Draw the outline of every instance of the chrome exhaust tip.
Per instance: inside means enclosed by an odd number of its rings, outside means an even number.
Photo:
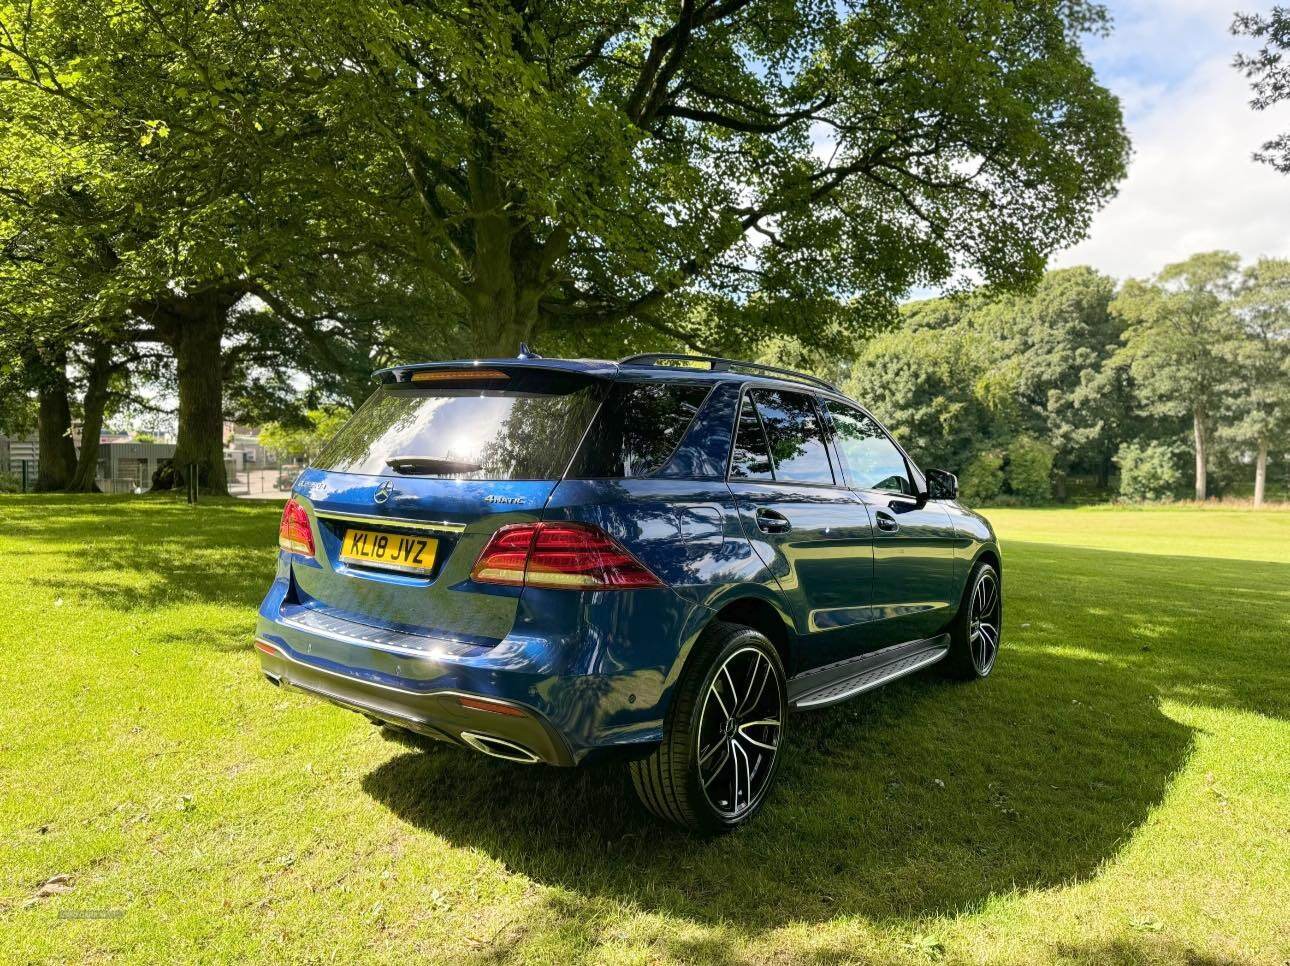
[[[541,758],[530,750],[520,745],[494,736],[463,730],[460,734],[460,739],[473,749],[489,756],[517,763],[531,764],[540,762]]]

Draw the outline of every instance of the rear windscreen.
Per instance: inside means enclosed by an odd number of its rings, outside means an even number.
[[[638,383],[617,383],[613,385],[570,470],[570,476],[576,478],[640,478],[656,474],[667,464],[708,394],[710,385],[642,381]]]
[[[429,370],[423,377],[434,381],[382,385],[356,412],[313,463],[317,468],[346,473],[377,475],[394,474],[438,478],[502,480],[557,479],[563,474],[604,393],[604,385],[581,376],[549,372],[511,372],[489,379],[468,378],[456,380],[441,370]]]

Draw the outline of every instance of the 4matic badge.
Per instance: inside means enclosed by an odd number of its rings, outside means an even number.
[[[526,502],[522,497],[510,497],[494,495],[488,495],[483,498],[485,503],[494,504],[502,504],[517,505]]]

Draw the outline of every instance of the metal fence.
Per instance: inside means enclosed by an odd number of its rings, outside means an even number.
[[[146,492],[150,487],[152,481],[130,478],[116,478],[112,479],[98,479],[96,482],[101,492],[111,494],[136,494]]]
[[[244,498],[275,499],[285,499],[296,477],[304,467],[300,464],[286,463],[270,459],[262,462],[249,463],[239,467],[226,464],[230,494]]]
[[[230,495],[255,499],[285,499],[296,477],[304,467],[300,464],[268,459],[239,466],[234,462],[225,462]],[[7,476],[0,465],[0,492],[30,492],[34,490],[37,476],[36,460],[14,459]],[[150,491],[152,480],[142,462],[134,475],[96,479],[100,491],[107,494],[142,494]]]

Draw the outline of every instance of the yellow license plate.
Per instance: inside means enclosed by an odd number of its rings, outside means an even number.
[[[429,571],[433,565],[437,548],[437,540],[433,538],[386,533],[350,528],[345,534],[340,559],[345,562],[362,564],[419,573]]]

